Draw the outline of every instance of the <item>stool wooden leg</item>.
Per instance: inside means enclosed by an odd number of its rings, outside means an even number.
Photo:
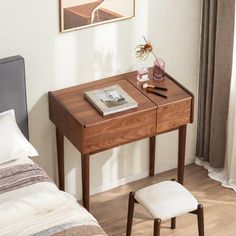
[[[172,218],[171,219],[171,229],[175,229],[176,227],[176,217]]]
[[[203,205],[199,204],[198,207],[197,212],[198,224],[198,228],[199,236],[204,236],[204,216],[203,209]]]
[[[129,200],[128,209],[127,221],[126,236],[130,236],[131,234],[132,226],[133,216],[134,208],[135,200],[134,196],[135,194],[134,192],[130,192],[129,196]]]
[[[171,219],[171,229],[175,229],[176,227],[176,217],[172,218]],[[170,180],[172,181],[178,181],[174,178],[172,179]]]
[[[204,236],[204,219],[203,206],[202,204],[198,204],[198,206],[197,210],[195,210],[191,212],[188,213],[195,214],[197,215],[198,223],[198,228],[199,236]]]
[[[158,218],[154,220],[154,234],[152,235],[156,236],[160,236],[160,231],[161,223],[161,219]]]

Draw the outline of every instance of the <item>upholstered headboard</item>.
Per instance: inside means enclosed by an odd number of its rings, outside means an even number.
[[[26,91],[25,76],[25,72],[24,59],[20,56],[15,56],[7,58],[0,59],[0,112],[11,109],[15,109],[16,119],[18,124],[21,130],[28,140],[29,133],[28,135],[28,121],[27,108]]]

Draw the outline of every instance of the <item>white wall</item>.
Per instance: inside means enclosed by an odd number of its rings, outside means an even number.
[[[56,155],[54,127],[48,117],[48,110],[47,91],[53,90],[86,82],[129,71],[138,67],[135,57],[134,49],[137,44],[142,42],[142,36],[146,35],[153,44],[157,55],[165,59],[168,72],[189,89],[196,94],[197,89],[198,71],[200,17],[200,1],[192,0],[136,0],[136,17],[132,19],[67,33],[59,33],[58,0],[0,0],[0,58],[18,54],[22,55],[26,62],[26,68],[30,133],[30,140],[39,151],[41,158],[35,159],[47,172],[52,178],[56,178]],[[91,184],[92,192],[96,192],[124,182],[145,176],[148,169],[148,139],[97,154],[91,157]],[[172,133],[159,136],[157,140],[156,173],[176,167],[177,153],[177,131]],[[80,164],[80,155],[66,139],[65,144],[66,166],[66,191],[81,197]],[[186,163],[191,163],[194,157],[195,149],[196,125],[196,119],[194,125],[189,125],[188,130],[186,156]],[[150,57],[147,63],[152,64],[154,58]]]
[[[103,3],[102,7],[110,10],[111,11],[115,12],[123,16],[128,17],[133,16],[133,14],[134,0],[108,0]]]

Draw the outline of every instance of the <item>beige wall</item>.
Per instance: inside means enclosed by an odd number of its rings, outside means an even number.
[[[134,1],[135,0],[108,0],[104,3],[103,7],[120,14],[120,15],[128,17],[133,15]]]
[[[29,0],[1,0],[0,15],[0,58],[18,54],[22,55],[26,62],[26,68],[30,133],[31,141],[40,153],[40,157],[35,159],[48,173],[52,178],[56,178],[56,155],[54,127],[48,117],[48,108],[47,91],[61,88],[99,79],[104,77],[131,71],[139,66],[135,58],[134,49],[136,45],[142,42],[142,36],[146,35],[152,42],[157,55],[165,59],[168,72],[189,89],[196,94],[198,77],[200,6],[200,1],[192,0],[136,0],[136,17],[132,19],[67,33],[59,33],[58,0],[47,1]],[[92,192],[97,192],[147,175],[148,167],[148,139],[133,143],[91,156],[91,186]],[[158,136],[157,140],[156,173],[176,167],[177,153],[177,131],[172,133]],[[81,194],[80,167],[80,155],[66,139],[65,143],[66,167],[66,190],[79,198]],[[186,163],[193,162],[195,150],[196,120],[193,125],[189,125],[188,130],[186,154]],[[146,64],[152,65],[154,59],[150,57]]]

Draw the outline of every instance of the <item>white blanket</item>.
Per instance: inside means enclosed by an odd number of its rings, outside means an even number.
[[[58,190],[58,188],[53,184],[49,182],[42,182],[31,185],[12,191],[0,194],[0,236],[20,236],[33,235],[41,232],[53,227],[69,223],[70,226],[87,225],[98,225],[96,219],[81,206],[76,201],[74,197],[64,192]],[[23,160],[14,162],[3,165],[0,166],[0,172],[2,168],[21,163],[28,163],[32,162],[28,157]]]

